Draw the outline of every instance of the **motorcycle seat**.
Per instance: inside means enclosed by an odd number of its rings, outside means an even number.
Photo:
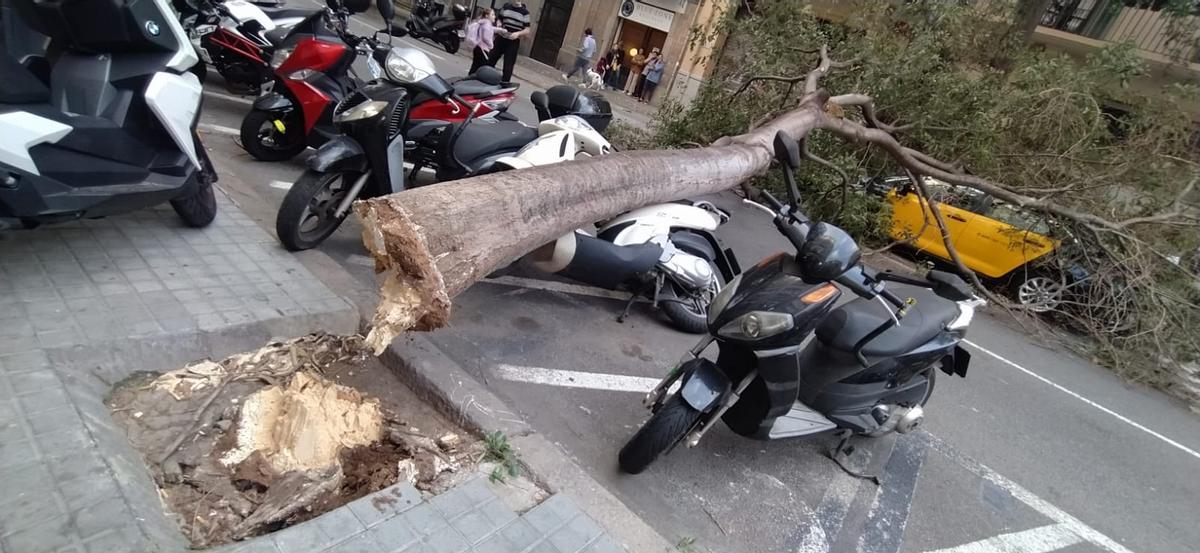
[[[289,27],[277,27],[264,33],[265,38],[273,45],[277,47],[281,46],[292,29]]]
[[[261,11],[273,20],[285,18],[304,18],[319,10],[299,8],[277,7],[272,7],[258,6]]]
[[[455,93],[461,96],[468,96],[491,95],[494,91],[502,89],[497,85],[492,85],[470,78],[465,78],[452,83]]]
[[[916,300],[900,323],[881,334],[866,345],[862,352],[869,357],[886,357],[904,354],[933,339],[944,327],[958,316],[960,311],[957,303],[938,296],[928,289],[913,286],[893,285],[888,288],[901,298],[912,298]],[[817,327],[816,336],[825,346],[844,352],[853,352],[856,344],[891,317],[879,301],[859,299],[848,303],[830,312]]]
[[[517,150],[539,137],[536,129],[517,122],[498,120],[476,120],[471,122],[458,138],[453,148],[459,161],[470,166],[475,161],[490,154]],[[451,139],[462,123],[454,123],[443,135],[447,140]],[[449,152],[443,145],[440,151]],[[452,161],[444,165],[452,165]],[[477,169],[471,166],[471,170]]]

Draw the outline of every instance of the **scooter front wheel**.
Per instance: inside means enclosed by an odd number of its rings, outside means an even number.
[[[701,413],[686,403],[680,395],[676,394],[666,400],[662,406],[637,432],[620,451],[618,459],[621,470],[631,474],[639,474],[664,452],[684,438],[700,419]]]
[[[278,212],[276,224],[277,237],[288,251],[299,251],[313,248],[330,236],[340,226],[347,214],[337,215],[336,210],[362,173],[350,172],[322,172],[307,170],[290,188]]]
[[[457,53],[460,47],[460,39],[456,33],[450,35],[444,42],[443,46],[448,53],[453,55]]]

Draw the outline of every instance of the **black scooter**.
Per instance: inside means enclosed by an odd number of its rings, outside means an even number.
[[[409,19],[406,24],[408,33],[415,38],[431,40],[440,45],[450,54],[455,54],[458,50],[462,40],[465,36],[465,26],[469,13],[469,9],[456,3],[452,6],[450,15],[443,15],[444,7],[442,3],[429,0],[416,0]]]
[[[439,133],[436,164],[439,181],[450,180],[488,172],[501,157],[510,156],[538,137],[537,129],[509,119],[474,119],[481,104],[470,102],[454,91],[456,87],[437,74],[434,64],[423,52],[414,48],[401,48],[369,38],[372,50],[368,63],[376,64],[383,77],[354,92],[335,108],[333,120],[342,135],[330,139],[307,159],[308,168],[290,189],[281,206],[276,221],[277,236],[286,249],[297,251],[317,246],[337,229],[348,214],[353,200],[400,192],[410,186],[404,168],[406,151],[417,150],[419,145],[405,136],[410,109],[431,98],[472,107],[465,121],[448,125],[445,132]],[[402,30],[389,26],[393,33],[402,34]]]
[[[175,15],[161,2],[126,3],[117,1],[53,2],[14,0],[10,3],[19,17],[5,23],[6,28],[25,27],[18,37],[49,36],[48,55],[23,55],[20,61],[0,49],[0,229],[33,227],[42,224],[125,213],[169,201],[185,224],[203,228],[214,219],[217,207],[212,186],[217,176],[196,131],[202,91],[198,77],[187,71],[199,60]],[[37,52],[41,45],[16,51]]]
[[[781,253],[762,261],[727,285],[709,306],[708,333],[643,400],[654,413],[620,451],[619,466],[628,473],[640,473],[661,454],[682,442],[692,448],[721,419],[737,434],[767,441],[839,430],[842,436],[839,452],[853,433],[872,436],[913,431],[923,421],[923,408],[933,392],[936,370],[965,377],[970,356],[960,345],[976,308],[984,303],[959,276],[932,270],[924,280],[877,272],[862,266],[858,245],[845,231],[826,223],[812,223],[797,210],[799,194],[792,173],[799,164],[798,143],[781,131],[775,138],[776,157],[783,167],[791,201],[785,205],[766,192],[762,194],[777,228],[794,246],[798,255]],[[835,309],[841,293],[836,282],[860,297]],[[716,363],[699,356],[715,340],[720,347]],[[678,380],[682,387],[670,396],[668,391]],[[900,286],[886,288],[884,281],[898,282]]]

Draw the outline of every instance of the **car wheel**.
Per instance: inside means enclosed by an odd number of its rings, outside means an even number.
[[[1019,304],[1036,313],[1045,313],[1057,309],[1062,303],[1065,290],[1065,286],[1061,278],[1043,274],[1032,273],[1022,278],[1018,277],[1016,285],[1014,286],[1013,295]]]

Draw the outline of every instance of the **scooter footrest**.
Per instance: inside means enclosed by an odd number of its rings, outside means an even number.
[[[797,400],[789,412],[775,420],[768,434],[769,439],[787,438],[812,434],[835,429],[836,425],[824,416]]]

